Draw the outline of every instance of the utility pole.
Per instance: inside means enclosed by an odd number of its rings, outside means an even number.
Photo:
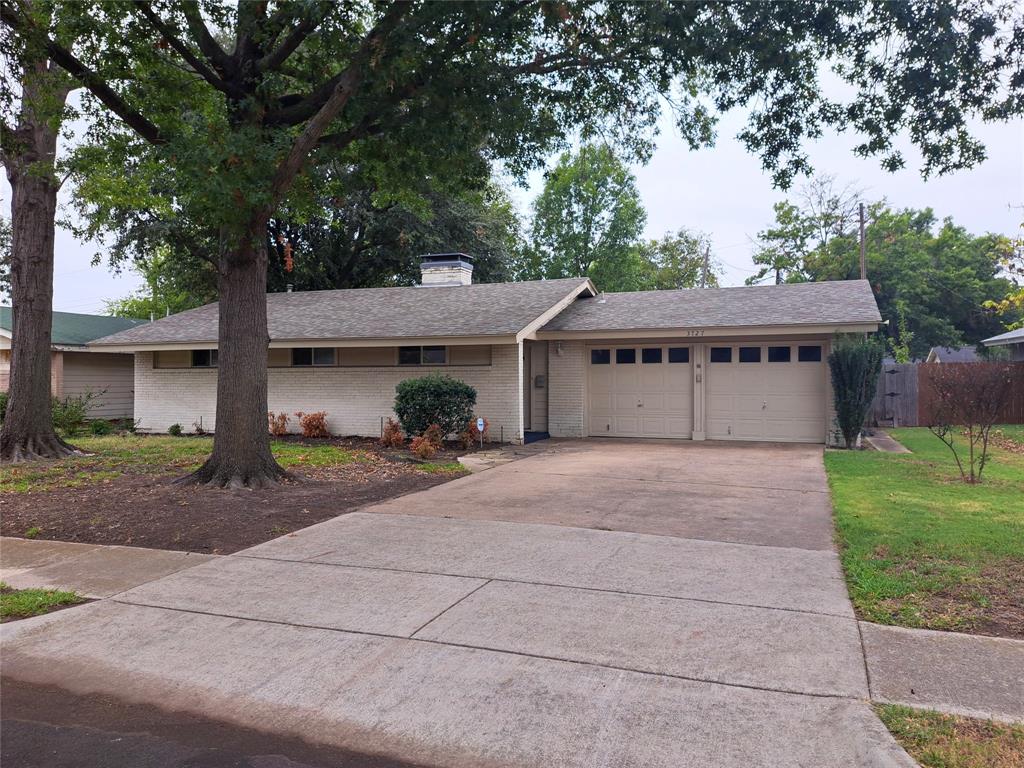
[[[866,252],[865,229],[865,207],[863,201],[859,205],[859,249],[860,279],[866,279]]]
[[[709,265],[710,245],[705,246],[700,288],[707,288]]]

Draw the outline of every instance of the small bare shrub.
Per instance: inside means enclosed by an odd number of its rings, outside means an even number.
[[[404,436],[400,424],[393,419],[388,418],[384,428],[382,436],[380,440],[382,446],[390,448],[399,448],[404,446]]]
[[[424,460],[432,458],[438,451],[437,447],[425,436],[419,436],[413,438],[410,443],[410,449],[415,455]]]
[[[991,430],[1008,406],[1014,388],[1015,365],[1006,363],[978,363],[966,364],[946,363],[929,366],[929,385],[935,395],[935,404],[928,427],[952,452],[963,481],[971,484],[980,482],[986,462]],[[966,438],[967,456],[962,458],[955,442],[959,434]]]
[[[458,438],[461,445],[465,450],[481,442],[481,436],[484,442],[488,440],[488,436],[489,422],[485,418],[482,433],[477,428],[476,419],[472,418],[469,422],[465,430],[459,433]]]
[[[310,413],[296,412],[295,416],[299,419],[299,423],[303,436],[307,438],[318,438],[331,437],[327,427],[327,414],[323,411]]]
[[[276,437],[284,436],[288,434],[288,427],[289,419],[288,415],[284,412],[277,414],[273,412],[268,412],[268,426],[270,434]]]

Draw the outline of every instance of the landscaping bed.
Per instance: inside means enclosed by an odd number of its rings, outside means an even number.
[[[212,447],[212,438],[128,435],[74,438],[74,444],[90,454],[52,462],[0,468],[0,501],[5,509],[0,524],[1,535],[103,544],[113,544],[223,554],[233,552],[372,503],[436,485],[466,473],[445,450],[428,464],[409,461],[374,450],[373,442],[359,439],[273,440],[272,449],[279,462],[295,475],[296,481],[261,490],[231,490],[175,485],[173,480],[200,466]]]
[[[916,709],[897,705],[877,705],[875,709],[880,718],[903,748],[924,768],[1016,768],[1024,764],[1024,726],[1016,726]]]
[[[859,618],[879,623],[1009,637],[1024,638],[1024,427],[1002,427],[995,435],[981,484],[962,483],[950,450],[925,428],[894,429],[889,432],[913,453],[893,454],[870,451],[827,451],[825,458],[835,511],[838,543],[851,596]]]

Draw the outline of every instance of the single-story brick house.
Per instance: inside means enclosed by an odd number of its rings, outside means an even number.
[[[103,348],[87,346],[89,342],[122,330],[133,328],[147,322],[143,320],[64,312],[53,312],[51,328],[51,394],[55,397],[77,396],[92,392],[98,395],[90,408],[88,416],[95,419],[119,419],[132,417],[134,400],[134,357],[131,353],[111,352]],[[14,330],[12,307],[0,305],[0,391],[8,391],[11,349]]]
[[[492,437],[518,442],[534,432],[566,437],[603,436],[827,442],[833,438],[830,380],[826,359],[834,334],[874,332],[882,321],[871,289],[866,280],[731,288],[599,294],[588,278],[473,285],[471,259],[458,253],[425,256],[420,286],[268,294],[269,409],[276,412],[327,411],[330,430],[335,434],[377,436],[383,419],[391,416],[395,385],[407,378],[440,370],[477,388],[478,414],[489,419]],[[141,430],[164,431],[174,423],[215,428],[217,306],[212,304],[121,332],[90,344],[92,348],[135,353],[135,414]]]

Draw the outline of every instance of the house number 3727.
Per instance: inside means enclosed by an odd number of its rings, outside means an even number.
[[[704,336],[706,330],[702,329],[692,329],[685,332],[688,337],[699,337]]]

